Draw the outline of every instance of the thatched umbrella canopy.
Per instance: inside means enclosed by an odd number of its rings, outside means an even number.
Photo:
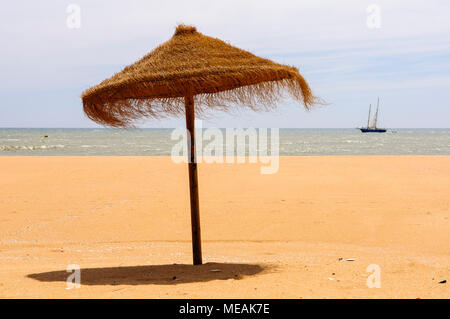
[[[269,110],[285,97],[289,96],[303,104],[307,109],[317,101],[304,78],[300,74],[297,68],[276,63],[230,45],[218,39],[203,35],[191,26],[179,25],[171,39],[156,48],[141,59],[98,85],[87,90],[82,95],[84,112],[92,120],[103,125],[115,127],[129,127],[138,119],[146,117],[186,116],[186,124],[190,134],[190,154],[189,169],[191,212],[194,258],[194,264],[201,264],[201,251],[198,194],[197,172],[195,152],[194,118],[209,110],[228,110],[239,105],[245,106],[255,110]]]

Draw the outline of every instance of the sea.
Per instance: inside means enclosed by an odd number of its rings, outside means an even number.
[[[174,129],[119,129],[97,128],[92,129],[82,128],[78,129],[68,128],[0,128],[0,156],[170,156],[174,145],[181,141],[172,139]],[[357,155],[450,155],[450,129],[391,129],[384,133],[362,133],[357,129],[279,129],[277,143],[279,155],[284,156]],[[225,129],[220,129],[225,137]],[[267,135],[272,136],[269,128]],[[269,154],[271,148],[268,142]],[[204,140],[203,145],[209,144]],[[257,134],[261,133],[257,128]]]

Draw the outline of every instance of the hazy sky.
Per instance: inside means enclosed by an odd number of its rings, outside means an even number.
[[[376,103],[377,96],[381,97],[380,125],[390,128],[411,127],[450,127],[450,1],[386,0],[382,1],[349,0],[337,1],[333,0],[221,1],[208,0],[172,1],[168,0],[86,1],[18,1],[3,2],[0,11],[0,38],[2,42],[0,54],[0,127],[93,127],[98,126],[83,115],[80,96],[83,91],[119,71],[125,66],[134,62],[158,45],[171,37],[177,23],[193,24],[204,34],[220,38],[236,46],[281,63],[297,66],[308,81],[315,93],[330,104],[307,113],[297,104],[290,102],[280,105],[277,111],[272,113],[245,112],[236,117],[217,113],[217,117],[204,122],[204,126],[228,127],[232,126],[279,127],[357,127],[366,121],[369,103]],[[67,23],[67,7],[73,3],[80,7],[81,28],[68,28]],[[146,120],[144,127],[175,127],[184,125],[184,119]],[[377,13],[366,9],[374,3],[380,8],[380,28],[369,28],[366,21]],[[372,27],[377,19],[370,19]]]

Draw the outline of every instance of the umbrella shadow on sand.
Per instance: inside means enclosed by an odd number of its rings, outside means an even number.
[[[247,276],[253,276],[262,273],[268,267],[255,264],[219,263],[207,263],[205,264],[196,266],[183,264],[134,266],[95,268],[86,268],[80,270],[81,280],[81,285],[146,285],[150,284],[159,285],[174,285],[186,283],[205,282],[215,280],[241,279]],[[30,274],[27,277],[43,282],[65,282],[71,273],[64,270],[55,271]]]

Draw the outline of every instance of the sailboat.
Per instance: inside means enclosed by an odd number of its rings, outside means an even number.
[[[386,129],[382,128],[377,128],[377,122],[379,107],[379,97],[378,99],[376,112],[371,124],[369,124],[370,122],[371,109],[371,105],[370,103],[369,110],[369,114],[367,123],[367,127],[362,127],[360,128],[361,132],[366,133],[382,133],[386,132]]]

